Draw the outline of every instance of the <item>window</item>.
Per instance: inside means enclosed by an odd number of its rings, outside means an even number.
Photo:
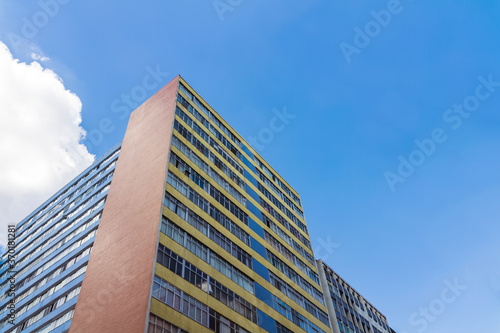
[[[162,227],[162,231],[166,233],[167,235],[171,233],[170,230],[175,228],[182,237],[176,238],[183,240],[183,243],[178,243],[209,264],[223,274],[248,291],[254,294],[254,282],[238,269],[222,258],[213,252],[206,246],[167,219],[164,219]],[[162,264],[167,267],[163,262],[170,265],[162,254],[166,248],[160,243],[158,250],[158,254],[157,256],[158,260],[162,260]]]
[[[227,332],[248,332],[233,322],[222,315],[196,299],[187,293],[172,285],[158,276],[155,276],[154,281],[154,292],[153,297],[180,312],[204,326],[216,332],[226,332],[226,330],[232,330]]]
[[[158,262],[200,289],[208,293],[213,297],[253,322],[257,324],[257,319],[256,308],[251,304],[241,297],[233,292],[213,278],[209,276],[198,268],[176,254],[172,251],[160,244],[161,250],[158,255]],[[182,272],[176,269],[177,265],[165,266],[165,265],[172,261],[179,263],[179,266],[184,268]],[[159,285],[154,285],[153,295],[159,295],[158,292]]]
[[[172,324],[152,314],[150,314],[149,320],[148,333],[188,333],[187,331],[183,330]]]
[[[188,198],[207,213],[215,220],[241,240],[246,244],[250,246],[250,236],[240,227],[206,200],[189,187],[189,192],[193,194]],[[187,222],[188,222],[204,234],[207,235],[208,223],[192,211],[186,207],[170,194],[167,191],[165,194],[164,203],[167,207],[182,218],[186,220],[183,216],[185,216],[185,212],[187,212]]]

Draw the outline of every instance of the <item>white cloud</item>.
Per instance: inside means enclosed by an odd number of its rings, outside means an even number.
[[[49,60],[50,60],[50,59],[42,54],[37,54],[39,53],[32,52],[31,55],[32,60],[39,60],[43,62],[45,62]]]
[[[82,102],[76,95],[65,88],[61,78],[51,70],[44,68],[36,61],[29,64],[21,62],[13,57],[6,45],[0,41],[0,245],[6,245],[7,225],[17,223],[93,162],[94,156],[88,153],[87,149],[81,142],[85,135],[84,129],[80,127]],[[43,55],[35,55],[38,60],[45,61]]]

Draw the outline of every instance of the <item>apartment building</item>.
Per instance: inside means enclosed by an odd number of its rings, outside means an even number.
[[[7,251],[2,257],[4,263],[0,267],[0,332],[44,332],[268,332],[275,333],[331,331],[327,309],[299,195],[182,77],[178,76],[132,113],[123,141],[48,200],[16,226],[16,267],[9,267]],[[11,296],[13,283],[16,296]]]

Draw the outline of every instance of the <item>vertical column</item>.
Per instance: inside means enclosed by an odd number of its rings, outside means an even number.
[[[165,182],[174,117],[179,75],[132,113],[125,135],[120,154],[90,258],[70,329],[70,333],[87,332],[145,332],[148,312],[150,287],[155,261],[159,225],[161,216]]]
[[[323,263],[321,259],[316,261],[316,264],[319,276],[320,284],[322,289],[324,301],[326,306],[330,323],[331,328],[333,333],[340,333],[340,331],[337,320],[335,311],[330,293],[328,286],[328,282],[326,278],[324,267],[323,268]]]

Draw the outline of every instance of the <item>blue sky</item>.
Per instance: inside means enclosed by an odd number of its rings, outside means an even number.
[[[75,114],[70,123],[87,131],[87,140],[72,143],[77,148],[84,144],[90,153],[99,157],[122,138],[128,122],[111,105],[123,107],[122,94],[134,94],[140,103],[179,73],[245,138],[263,136],[276,112],[285,110],[295,117],[265,145],[260,154],[301,194],[310,234],[318,254],[387,316],[390,324],[399,332],[497,332],[500,328],[500,222],[500,157],[498,152],[500,121],[500,1],[372,1],[368,3],[359,0],[266,2],[261,0],[157,1],[22,1],[4,0],[0,2],[0,40],[21,63],[37,61],[43,69],[51,70],[63,83],[81,101],[81,105],[60,90],[69,105],[81,111],[81,124]],[[28,214],[51,187],[61,187],[55,181],[41,189],[24,184],[25,191],[17,194],[11,185],[2,198],[22,202],[32,192],[39,196],[23,206]],[[152,71],[157,73],[158,88],[146,89],[142,80]],[[37,129],[48,134],[59,132],[47,119]],[[38,140],[22,127],[12,135],[30,137],[27,148]],[[103,120],[113,130],[96,132]],[[4,85],[18,84],[14,75]],[[448,285],[458,285],[453,292]],[[453,110],[455,103],[462,113]]]

